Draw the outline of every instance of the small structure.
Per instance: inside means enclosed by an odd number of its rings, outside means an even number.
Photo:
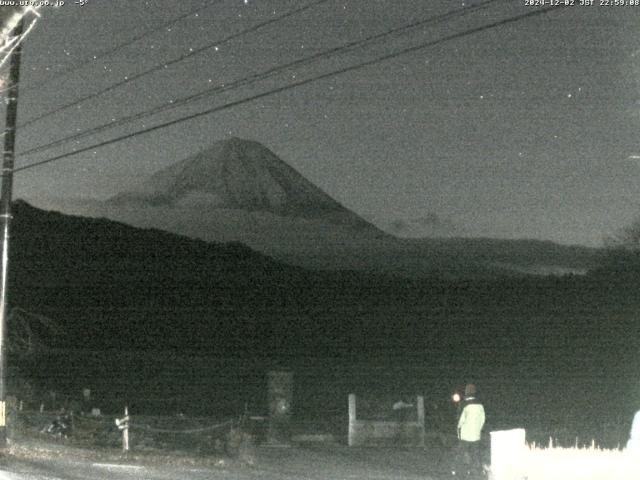
[[[397,402],[389,407],[395,414],[396,419],[388,419],[384,420],[376,419],[362,419],[357,417],[357,401],[355,393],[348,396],[349,410],[348,446],[371,446],[383,444],[393,441],[395,445],[412,446],[424,446],[425,430],[424,397],[416,396],[415,403],[408,404],[403,402]],[[398,409],[404,409],[404,413],[398,415]],[[411,409],[411,415],[406,415],[409,409]]]

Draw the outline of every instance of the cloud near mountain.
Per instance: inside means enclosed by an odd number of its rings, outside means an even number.
[[[415,218],[397,218],[388,223],[384,229],[389,232],[400,237],[418,238],[427,237],[443,237],[464,236],[464,230],[458,226],[450,219],[440,216],[432,211],[424,216]]]

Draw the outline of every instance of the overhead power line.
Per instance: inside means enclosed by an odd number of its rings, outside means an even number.
[[[21,167],[15,168],[14,172],[23,171],[57,161],[89,151],[120,142],[144,134],[149,133],[181,123],[228,109],[250,102],[318,81],[334,77],[338,75],[357,70],[407,54],[416,52],[426,48],[509,24],[515,23],[532,17],[541,15],[564,8],[565,5],[546,7],[470,29],[404,49],[377,57],[377,58],[302,80],[264,92],[203,111],[159,124],[154,126],[97,143],[74,151],[59,155]]]
[[[307,65],[313,62],[372,44],[390,36],[401,34],[421,26],[438,23],[452,18],[461,17],[487,8],[492,4],[502,0],[485,0],[487,1],[468,7],[459,8],[440,15],[421,20],[336,47],[290,62],[238,80],[211,87],[199,92],[177,99],[168,104],[164,103],[160,106],[121,118],[115,121],[108,122],[69,136],[63,137],[42,145],[20,152],[21,156],[29,155],[41,152],[57,146],[127,124],[137,120],[149,117],[168,110],[172,110],[203,98],[255,83],[292,68]]]
[[[213,1],[205,3],[201,6],[182,15],[173,18],[162,24],[149,29],[130,39],[116,45],[110,49],[96,54],[92,57],[55,73],[50,77],[21,88],[23,93],[31,90],[81,69],[90,64],[94,63],[98,60],[110,56],[131,45],[155,33],[171,26],[214,5]],[[214,3],[218,3],[222,0],[218,0]]]
[[[295,9],[284,14],[266,21],[260,23],[198,48],[191,50],[177,58],[157,65],[138,74],[128,77],[99,91],[85,96],[58,107],[55,109],[32,118],[17,126],[24,127],[32,124],[44,118],[55,114],[116,89],[121,86],[129,84],[141,78],[150,74],[167,68],[170,66],[235,39],[281,21],[290,17],[301,13],[320,4],[328,2],[330,0],[315,0],[305,6]]]

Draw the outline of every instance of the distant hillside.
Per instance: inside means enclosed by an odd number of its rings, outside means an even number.
[[[334,348],[342,342],[342,334],[356,344],[384,333],[390,342],[405,341],[407,346],[444,341],[449,336],[447,324],[435,325],[448,320],[439,309],[450,302],[454,311],[479,313],[501,303],[513,308],[545,308],[537,297],[543,289],[546,301],[561,301],[566,288],[591,288],[590,279],[549,279],[496,277],[493,281],[436,277],[425,279],[407,279],[393,276],[352,271],[310,271],[278,262],[239,244],[218,244],[199,241],[152,229],[143,230],[105,219],[90,219],[42,211],[22,202],[15,202],[11,254],[11,304],[61,321],[70,333],[62,341],[89,345],[149,348],[164,345],[179,348],[214,348],[220,352],[265,352],[279,345],[286,349]],[[504,320],[496,320],[491,328],[504,335]],[[469,332],[476,327],[470,324],[463,328]]]
[[[212,244],[156,230],[142,230],[104,219],[91,219],[40,211],[23,202],[15,202],[11,251],[11,304],[61,320],[71,334],[63,341],[82,342],[78,345],[145,347],[176,345],[182,347],[223,344],[233,335],[234,327],[259,338],[269,323],[258,314],[258,310],[278,301],[280,289],[290,290],[305,278],[301,269],[276,262],[239,244]],[[232,309],[235,320],[245,318],[247,324],[242,327],[225,322],[225,317]]]

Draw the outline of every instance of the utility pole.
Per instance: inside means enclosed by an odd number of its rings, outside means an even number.
[[[0,449],[7,448],[6,401],[7,360],[7,316],[8,312],[7,299],[9,256],[9,243],[10,233],[13,175],[15,155],[15,141],[17,117],[17,107],[21,52],[21,41],[18,40],[17,45],[11,53],[6,103],[6,117],[0,201],[0,224],[2,228],[1,266],[0,277]],[[21,19],[10,35],[16,38],[22,35],[24,25]]]

